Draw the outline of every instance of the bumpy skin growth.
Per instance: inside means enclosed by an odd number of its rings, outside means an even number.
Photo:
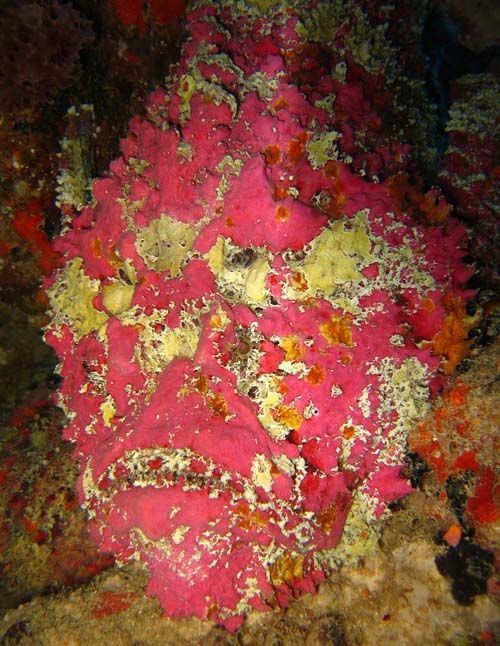
[[[370,105],[361,95],[361,82],[381,85],[375,61],[365,53],[365,68],[351,58],[347,69],[330,49],[330,71],[314,69],[314,84],[306,74],[307,28],[291,5],[260,2],[270,17],[262,18],[258,6],[219,2],[198,7],[189,15],[189,37],[168,91],[159,90],[150,97],[148,118],[135,120],[108,177],[94,183],[95,204],[82,212],[56,243],[66,262],[47,285],[54,318],[46,336],[61,357],[61,402],[70,414],[64,437],[75,442],[80,471],[80,499],[90,513],[91,531],[102,550],[111,550],[121,562],[140,558],[150,570],[149,592],[158,597],[168,615],[210,617],[234,631],[250,609],[265,609],[315,587],[335,560],[341,534],[354,548],[390,503],[411,490],[400,474],[407,430],[425,410],[440,358],[432,354],[432,343],[448,315],[442,298],[465,299],[464,284],[470,273],[460,262],[464,229],[451,220],[444,226],[416,226],[408,213],[395,212],[387,181],[371,181],[353,172],[356,132],[336,132],[336,105],[348,106],[359,123]],[[404,165],[405,147],[381,147],[370,158]],[[371,112],[364,131],[382,132]],[[312,3],[318,12],[335,5]]]

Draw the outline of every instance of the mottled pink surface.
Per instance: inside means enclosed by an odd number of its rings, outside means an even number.
[[[375,521],[390,503],[412,490],[400,475],[407,427],[420,414],[441,361],[423,343],[439,331],[444,317],[443,294],[465,298],[464,284],[470,273],[461,264],[464,230],[451,220],[445,227],[416,227],[407,214],[396,215],[386,182],[371,181],[354,173],[364,161],[345,157],[356,150],[345,129],[338,153],[312,167],[307,147],[317,136],[333,130],[336,106],[360,124],[368,118],[374,131],[383,129],[371,104],[364,113],[359,79],[350,86],[319,70],[314,87],[298,87],[290,53],[301,48],[294,15],[280,14],[270,35],[259,29],[267,20],[252,21],[223,12],[224,30],[214,6],[194,10],[189,17],[190,38],[168,91],[152,93],[147,118],[135,119],[108,176],[94,183],[95,206],[86,208],[55,244],[67,263],[81,257],[85,274],[97,283],[93,307],[108,317],[86,334],[76,335],[73,305],[58,305],[54,296],[68,289],[61,272],[48,285],[56,315],[46,337],[61,358],[61,401],[71,414],[64,436],[74,442],[81,473],[79,496],[89,511],[91,532],[101,549],[114,552],[121,563],[140,558],[150,570],[149,592],[158,598],[168,616],[212,618],[234,631],[250,608],[262,610],[314,589],[324,576],[328,559],[314,559],[319,550],[332,550],[339,542],[353,498],[365,501],[366,517]],[[141,231],[164,215],[195,228],[193,243],[178,272],[151,267],[136,243]],[[338,275],[338,280],[316,289],[304,266],[319,236],[328,229],[340,243],[357,229],[370,238],[366,250],[358,240],[316,260],[326,275]],[[217,272],[207,254],[221,236],[238,247],[240,255],[224,258],[225,269],[241,274],[256,269],[247,287]],[[133,286],[133,297],[123,311],[113,313],[105,308],[104,289],[108,286]],[[161,361],[172,330],[179,334],[187,327],[195,331],[196,345]],[[396,173],[408,149],[395,144],[393,151],[381,147],[370,163],[390,164],[397,156]],[[252,298],[258,258],[268,262],[260,298]],[[251,74],[269,73],[262,96],[252,90]],[[316,102],[334,91],[338,96],[332,112]],[[105,402],[112,402],[112,414],[104,415]],[[227,96],[236,96],[234,115]]]

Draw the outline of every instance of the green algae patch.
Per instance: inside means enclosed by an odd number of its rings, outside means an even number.
[[[360,270],[372,262],[371,245],[368,228],[367,212],[363,211],[357,214],[356,219],[349,221],[336,221],[322,231],[312,242],[309,251],[302,262],[294,264],[293,268],[301,272],[307,281],[307,290],[302,293],[304,297],[314,296],[319,292],[328,295],[332,293],[338,285],[342,285],[348,282],[360,283],[364,278]]]
[[[183,265],[192,247],[197,232],[189,225],[168,216],[163,216],[153,221],[138,233],[136,241],[136,248],[148,268],[158,272],[169,271],[172,277],[179,276]]]
[[[196,90],[196,81],[190,74],[185,74],[180,80],[177,92],[181,99],[180,111],[183,118],[185,120],[189,119],[191,115],[190,101]]]
[[[132,301],[135,289],[133,285],[127,285],[116,282],[103,287],[103,304],[110,313],[116,315],[124,312],[129,309]]]
[[[281,1],[279,0],[250,0],[249,4],[254,5],[262,12],[264,13],[270,10],[271,9]]]
[[[100,282],[89,278],[82,269],[82,260],[79,256],[72,260],[62,269],[58,273],[55,283],[48,291],[48,295],[56,324],[69,324],[78,342],[86,334],[99,329],[107,320],[108,316],[103,312],[96,309],[93,304],[93,300],[99,292]]]
[[[307,142],[306,147],[309,162],[314,170],[324,167],[327,162],[331,160],[336,160],[339,158],[338,141],[341,135],[336,130],[315,135],[312,139]]]
[[[329,43],[335,39],[337,32],[346,20],[346,10],[345,3],[328,0],[328,2],[320,2],[311,10],[307,11],[303,11],[299,13],[301,21],[297,24],[296,29],[299,36],[303,38],[314,42]]]
[[[135,307],[123,313],[119,318],[122,324],[133,327],[138,326],[140,331],[135,351],[135,355],[144,373],[150,376],[162,372],[169,363],[176,357],[192,358],[198,346],[200,335],[200,329],[196,319],[204,312],[196,308],[182,313],[180,326],[172,328],[164,324],[168,311],[160,309],[154,309],[150,316],[139,308]]]

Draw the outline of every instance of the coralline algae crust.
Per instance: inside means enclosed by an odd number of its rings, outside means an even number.
[[[120,563],[140,559],[150,570],[148,592],[158,598],[168,616],[210,618],[235,631],[248,611],[287,605],[293,596],[313,591],[331,567],[375,543],[377,523],[389,504],[412,490],[401,474],[407,432],[425,411],[441,359],[432,352],[432,342],[447,317],[445,296],[461,303],[468,295],[463,286],[471,273],[461,265],[463,228],[451,219],[443,226],[423,226],[396,208],[387,181],[372,181],[354,172],[352,150],[334,123],[336,105],[349,95],[353,111],[364,107],[351,96],[355,88],[320,69],[313,85],[300,81],[296,52],[307,45],[307,24],[300,23],[292,3],[258,2],[248,17],[226,3],[201,3],[188,15],[189,38],[168,90],[151,94],[147,118],[135,118],[107,177],[94,182],[94,200],[55,243],[66,264],[46,283],[54,318],[45,335],[61,359],[60,403],[69,414],[64,436],[73,442],[80,469],[79,496],[89,513],[91,534],[102,550],[113,552]],[[272,8],[272,20],[262,16],[262,8]],[[332,53],[331,70],[341,64]]]

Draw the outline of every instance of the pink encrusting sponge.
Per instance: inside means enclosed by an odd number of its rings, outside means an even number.
[[[107,177],[94,182],[94,200],[54,244],[65,263],[46,284],[54,317],[45,336],[61,358],[60,402],[69,415],[64,437],[73,442],[80,469],[79,496],[89,513],[91,533],[102,550],[114,552],[119,562],[141,559],[150,572],[148,592],[158,598],[168,616],[210,618],[235,631],[249,611],[287,605],[292,596],[313,591],[331,567],[351,551],[360,553],[388,504],[412,490],[401,474],[407,431],[426,410],[442,359],[433,345],[449,315],[444,298],[459,304],[470,294],[463,288],[471,272],[461,262],[465,229],[448,217],[443,225],[423,223],[397,208],[382,166],[404,170],[409,147],[388,142],[372,106],[359,89],[381,75],[351,58],[343,69],[331,48],[330,72],[322,68],[304,80],[300,52],[309,46],[307,28],[293,2],[249,3],[245,14],[236,2],[201,3],[188,16],[189,39],[167,89],[151,94],[146,118],[135,118]],[[372,128],[374,148],[359,157],[347,115],[338,129],[337,101],[356,114],[351,123],[363,123],[363,110],[368,110],[364,134]]]

